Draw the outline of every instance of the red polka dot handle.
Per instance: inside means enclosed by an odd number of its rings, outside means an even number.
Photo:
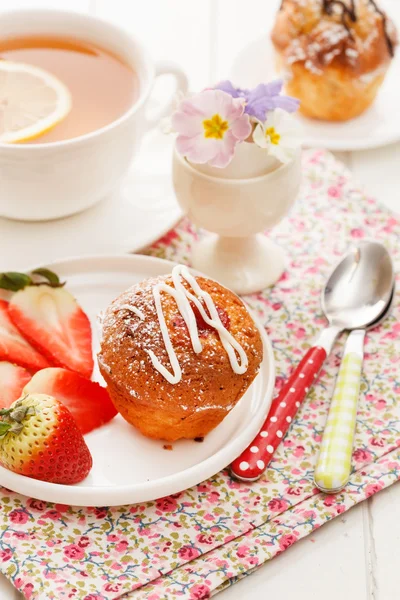
[[[271,461],[273,454],[285,435],[300,406],[314,382],[327,356],[326,350],[321,347],[314,347],[309,350],[272,403],[268,416],[260,432],[251,444],[230,466],[231,474],[237,479],[244,481],[256,481],[263,473]]]

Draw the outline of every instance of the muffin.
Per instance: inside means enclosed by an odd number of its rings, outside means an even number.
[[[345,121],[361,115],[373,103],[393,58],[397,42],[397,34],[393,23],[377,5],[375,0],[283,0],[272,33],[272,41],[277,54],[278,69],[285,73],[287,93],[298,98],[301,102],[300,111],[307,117],[331,121]]]
[[[106,311],[103,320],[101,349],[98,358],[100,370],[107,384],[110,397],[123,417],[148,437],[172,441],[182,438],[201,438],[218,425],[237,403],[257,375],[263,357],[263,345],[259,331],[244,304],[235,294],[212,280],[202,277],[193,277],[186,267],[176,266],[171,275],[146,280],[130,288],[113,301]]]

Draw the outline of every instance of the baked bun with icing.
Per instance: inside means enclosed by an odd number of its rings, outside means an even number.
[[[107,309],[103,321],[103,337],[98,358],[99,366],[115,406],[124,418],[148,437],[170,441],[203,437],[220,423],[241,398],[256,376],[263,358],[263,345],[259,331],[243,302],[232,292],[212,280],[202,277],[194,277],[187,268],[177,265],[171,275],[147,280],[130,288],[117,298]]]
[[[394,24],[378,6],[376,0],[283,0],[272,33],[272,41],[277,53],[279,70],[283,71],[287,80],[286,93],[297,98],[301,101],[300,110],[306,117],[332,121],[345,121],[360,115],[373,103],[394,55],[397,43],[397,34]]]

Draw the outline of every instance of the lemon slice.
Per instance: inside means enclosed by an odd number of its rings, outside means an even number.
[[[42,69],[28,64],[0,60],[0,143],[14,143],[27,141],[38,137],[50,130],[65,118],[71,109],[71,95],[67,87],[53,75]]]

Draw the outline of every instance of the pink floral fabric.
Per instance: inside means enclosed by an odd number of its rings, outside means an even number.
[[[381,327],[368,333],[351,480],[342,495],[332,496],[321,495],[313,486],[313,471],[341,354],[342,342],[338,343],[263,478],[250,486],[234,482],[225,471],[185,492],[142,505],[115,507],[81,508],[49,504],[0,489],[0,569],[29,600],[113,600],[126,594],[130,600],[193,599],[207,598],[249,573],[327,521],[400,478],[400,413],[398,369],[399,307],[396,301],[392,315]],[[290,258],[288,270],[274,288],[245,298],[269,331],[275,354],[278,389],[325,323],[319,304],[320,290],[332,265],[346,249],[351,240],[369,237],[383,241],[390,251],[398,269],[400,261],[400,221],[354,186],[345,168],[327,152],[307,150],[304,154],[302,192],[290,216],[273,231],[271,236],[285,248]],[[186,219],[177,227],[149,249],[147,253],[190,264],[190,248],[199,234]]]

